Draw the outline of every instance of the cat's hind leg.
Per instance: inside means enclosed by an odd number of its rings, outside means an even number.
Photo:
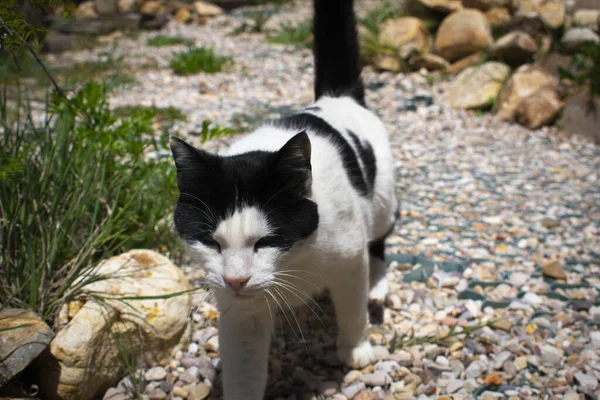
[[[383,304],[388,292],[388,283],[386,275],[387,265],[385,261],[385,242],[387,235],[383,237],[369,242],[369,300],[374,303],[379,304]]]
[[[368,339],[368,280],[369,258],[366,250],[363,255],[358,256],[356,260],[349,261],[345,265],[339,279],[329,288],[335,310],[338,328],[338,355],[341,361],[353,368],[362,368],[374,362],[375,356],[373,349]]]

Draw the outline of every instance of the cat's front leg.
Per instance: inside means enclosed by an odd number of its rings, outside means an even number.
[[[263,400],[268,371],[268,358],[271,336],[271,319],[267,311],[246,315],[238,310],[229,309],[221,315],[219,326],[219,343],[223,375],[224,400]]]
[[[342,362],[353,368],[362,368],[376,361],[373,349],[368,339],[368,312],[369,274],[369,261],[367,253],[339,268],[339,276],[329,289],[335,309],[338,328],[338,355]]]

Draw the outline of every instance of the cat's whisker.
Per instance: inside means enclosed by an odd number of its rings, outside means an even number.
[[[269,312],[269,316],[271,321],[271,331],[273,338],[275,335],[274,328],[274,324],[272,312],[271,308],[269,304],[268,298],[263,293],[263,297],[265,301]]]
[[[301,327],[295,312],[292,306],[283,293],[277,289],[277,283],[274,288],[280,295],[282,299],[287,306],[289,310],[298,329],[299,335],[300,333],[300,338],[298,338],[296,334],[296,336],[299,341],[301,340],[304,346],[306,351],[309,358],[309,363],[311,363],[310,356],[310,352],[307,345],[307,342],[303,334],[302,327]]]
[[[303,295],[305,295],[307,299],[309,299],[319,310],[322,314],[326,314],[325,313],[324,311],[317,302],[313,299],[312,295],[311,295],[305,291],[301,290],[302,289],[292,282],[279,280],[276,278],[277,279],[274,279],[280,283],[284,283],[290,286]],[[312,282],[307,281],[307,282],[312,284]],[[314,286],[318,288],[315,284]]]
[[[305,342],[303,334],[301,328],[294,311],[282,292],[277,288],[277,284],[273,288],[274,290],[279,296],[281,300],[291,314],[291,318],[293,319],[297,326],[299,331],[300,337],[296,332],[294,326],[288,318],[287,313],[282,306],[282,311],[284,311],[284,314],[293,333],[297,340],[300,341]]]
[[[319,321],[324,328],[325,326],[320,316],[316,312],[309,304],[309,303],[298,294],[299,293],[306,296],[306,298],[310,300],[318,307],[320,311],[324,313],[320,306],[314,301],[310,295],[302,291],[298,288],[283,282],[279,281],[276,283],[291,293],[299,299],[315,316]]]

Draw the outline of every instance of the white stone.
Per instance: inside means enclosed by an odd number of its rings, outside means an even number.
[[[160,381],[166,378],[167,374],[166,370],[162,367],[158,366],[150,369],[144,374],[144,378],[148,381]]]
[[[542,298],[536,294],[532,292],[527,292],[521,299],[523,302],[530,305],[535,306],[542,304],[543,302]]]
[[[486,371],[487,371],[487,363],[481,360],[475,360],[468,366],[465,372],[466,374],[467,379],[474,379],[480,376]]]
[[[562,360],[564,355],[564,351],[551,345],[547,344],[543,344],[540,348],[541,354],[541,360],[543,364],[548,365],[554,366],[560,364]]]
[[[600,347],[600,331],[592,331],[590,334],[590,338],[593,345],[597,347]]]
[[[68,304],[64,306],[66,311],[60,313],[55,325],[59,328],[56,336],[50,345],[50,352],[40,368],[40,386],[55,387],[55,392],[52,397],[83,399],[95,398],[102,395],[105,388],[122,378],[124,371],[114,367],[122,362],[122,355],[115,343],[115,337],[124,338],[121,344],[135,359],[135,363],[139,365],[146,363],[157,365],[161,360],[169,357],[173,349],[185,335],[191,304],[191,296],[186,294],[165,299],[153,299],[129,301],[122,301],[110,299],[130,296],[151,297],[189,291],[190,286],[182,271],[164,256],[149,250],[133,250],[100,263],[89,272],[95,276],[108,278],[94,281],[81,289],[82,294],[89,293],[102,294],[104,301],[96,302],[91,295],[86,302],[78,306],[76,313],[69,313],[70,308]],[[95,366],[93,374],[85,373],[90,366]]]
[[[596,377],[580,372],[574,374],[575,379],[576,379],[584,390],[589,391],[593,391],[597,389],[598,385],[598,381]]]

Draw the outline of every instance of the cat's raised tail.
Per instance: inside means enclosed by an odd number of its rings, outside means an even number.
[[[360,75],[360,53],[353,7],[354,0],[314,0],[314,23],[313,27],[314,39],[315,79],[315,100],[323,96],[331,96],[336,97],[349,96],[365,107],[364,88]]]

